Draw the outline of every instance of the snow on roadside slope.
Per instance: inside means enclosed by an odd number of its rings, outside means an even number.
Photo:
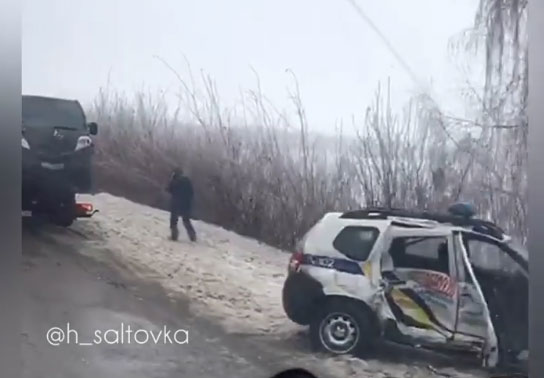
[[[280,293],[287,270],[288,254],[215,226],[198,221],[193,221],[200,240],[196,244],[190,243],[180,222],[180,242],[169,241],[168,213],[102,193],[91,198],[95,207],[102,210],[89,221],[79,222],[85,233],[93,232],[99,239],[105,239],[119,256],[139,268],[136,273],[159,281],[166,288],[176,292],[181,292],[195,301],[194,305],[223,321],[225,328],[234,333],[262,333],[287,331],[286,325],[291,325],[283,313]],[[294,323],[290,329],[297,329]]]
[[[193,222],[200,240],[194,244],[189,242],[180,223],[180,242],[168,241],[168,213],[104,193],[93,196],[81,196],[81,200],[87,197],[101,211],[89,220],[78,222],[72,227],[106,244],[108,250],[125,263],[141,278],[158,282],[170,293],[180,293],[191,299],[192,311],[216,318],[227,331],[237,333],[272,335],[276,338],[297,332],[302,328],[288,320],[283,311],[281,300],[281,290],[287,271],[288,254],[284,252],[212,225],[197,221]],[[382,372],[393,378],[411,376],[404,374],[411,370],[414,377],[439,377],[429,371],[401,364],[384,364],[374,361],[367,362],[340,356],[319,361],[328,369],[340,369],[345,376],[383,376],[376,373],[368,375],[369,371]],[[449,377],[476,377],[476,375],[449,372]]]

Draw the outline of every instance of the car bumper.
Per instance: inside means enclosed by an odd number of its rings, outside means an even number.
[[[83,193],[90,191],[91,187],[91,163],[92,149],[77,151],[70,154],[65,154],[55,158],[47,158],[39,156],[31,150],[23,149],[22,158],[22,174],[23,186],[51,188],[52,190],[68,188],[76,192]]]
[[[324,297],[322,285],[317,281],[308,275],[302,272],[290,272],[284,284],[282,294],[282,302],[284,310],[289,319],[298,324],[307,326],[310,322],[314,313],[314,307],[317,302]]]

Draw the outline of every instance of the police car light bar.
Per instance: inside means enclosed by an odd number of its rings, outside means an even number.
[[[473,216],[477,213],[473,205],[468,203],[455,203],[448,208],[448,211],[451,215],[458,216],[469,219],[470,218],[475,217]]]

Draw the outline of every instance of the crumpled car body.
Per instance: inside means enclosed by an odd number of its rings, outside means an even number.
[[[417,218],[388,216],[376,217],[360,217],[337,213],[330,213],[314,226],[300,243],[299,249],[292,257],[289,264],[289,274],[284,286],[283,303],[285,311],[290,319],[300,324],[312,324],[315,314],[323,313],[331,298],[337,303],[343,300],[360,309],[364,309],[375,336],[400,343],[447,351],[463,351],[477,355],[485,367],[513,365],[525,366],[528,356],[528,254],[497,227],[483,223],[488,229],[476,223],[449,222]],[[346,230],[359,230],[363,242],[358,248],[349,237],[343,246],[342,235],[347,235]],[[357,253],[368,248],[368,253],[361,255]]]

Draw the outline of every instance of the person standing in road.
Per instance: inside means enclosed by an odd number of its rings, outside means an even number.
[[[196,233],[191,222],[191,216],[193,199],[194,195],[192,183],[189,177],[185,176],[181,168],[176,168],[173,172],[168,185],[167,190],[171,195],[170,208],[170,219],[171,239],[175,241],[178,239],[179,231],[177,226],[179,217],[182,217],[183,224],[191,241],[196,242]]]

